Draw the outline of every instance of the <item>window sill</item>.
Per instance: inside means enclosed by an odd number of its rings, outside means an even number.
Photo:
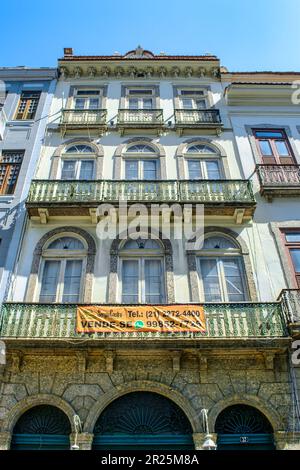
[[[0,203],[3,202],[5,202],[10,203],[15,197],[15,195],[1,195],[0,193]]]
[[[8,121],[7,121],[6,125],[11,127],[14,126],[18,126],[22,127],[22,126],[26,127],[33,126],[33,125],[35,121],[33,120],[10,120]]]

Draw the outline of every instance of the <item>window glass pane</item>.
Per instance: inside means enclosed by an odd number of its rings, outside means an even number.
[[[229,239],[225,237],[216,235],[217,236],[211,236],[207,238],[205,238],[203,246],[203,249],[209,250],[216,249],[235,249],[237,248],[235,244]]]
[[[204,91],[200,90],[181,90],[181,95],[203,95],[204,93]]]
[[[273,154],[271,146],[269,142],[270,141],[264,140],[259,140],[259,144],[262,155],[268,156],[272,156]]]
[[[63,163],[61,177],[61,179],[70,180],[75,179],[76,175],[76,161],[74,160],[64,160]]]
[[[157,162],[154,160],[147,160],[143,161],[143,179],[148,180],[156,180],[157,178]]]
[[[132,160],[126,160],[125,163],[125,178],[128,180],[133,180],[138,179],[138,161]]]
[[[189,179],[201,179],[202,177],[201,167],[200,162],[199,160],[188,160],[188,167]]]
[[[81,282],[82,264],[82,260],[67,260],[66,265],[64,279],[64,286],[62,302],[66,303],[75,302],[79,301],[80,288]]]
[[[187,153],[193,153],[210,154],[215,154],[216,152],[214,149],[204,144],[201,144],[197,145],[193,145],[188,148]]]
[[[70,147],[66,150],[66,153],[94,153],[92,148],[90,146],[83,144],[77,144],[79,145],[74,145]]]
[[[82,95],[88,96],[91,95],[99,95],[99,90],[78,90],[77,92],[77,96]]]
[[[134,110],[138,109],[138,99],[132,98],[130,98],[129,101],[129,109]]]
[[[196,100],[196,108],[199,109],[205,109],[206,107],[206,101],[204,100]]]
[[[152,95],[152,90],[150,89],[131,89],[130,91],[129,89],[129,94],[132,95],[143,95],[147,94],[148,95]]]
[[[152,109],[152,99],[147,98],[143,98],[142,101],[142,108],[145,109]]]
[[[300,248],[298,249],[291,249],[290,251],[294,267],[295,271],[295,272],[300,273]]]
[[[70,237],[60,237],[53,241],[48,247],[48,249],[65,250],[80,250],[84,249],[84,246],[82,242],[78,239]]]
[[[183,109],[193,109],[193,101],[194,100],[185,98],[180,101],[182,101],[182,105]]]
[[[41,289],[39,301],[47,303],[48,302],[53,302],[57,301],[56,296],[58,280],[60,265],[60,261],[46,260],[44,264],[43,277],[42,275]]]
[[[203,284],[204,291],[205,301],[210,302],[218,302],[222,301],[222,297],[217,268],[217,259],[201,259],[200,262],[201,272]]]
[[[290,154],[288,147],[285,141],[275,140],[275,144],[277,149],[278,154],[281,156],[289,156]]]
[[[139,278],[138,276],[139,266],[137,260],[123,260],[122,265],[122,303],[138,303],[139,299],[138,292],[138,282]]]
[[[150,260],[145,260],[145,301],[148,303],[160,303],[163,301],[162,290],[163,282],[162,284],[161,261],[159,260],[152,260],[148,259]]]
[[[217,161],[206,161],[206,167],[208,179],[220,179],[220,176],[219,165]]]
[[[92,160],[82,160],[80,163],[80,170],[79,179],[82,180],[89,180],[93,179],[93,175],[94,163]]]
[[[289,242],[300,242],[300,232],[295,232],[291,233],[286,233],[286,241]]]
[[[98,109],[99,107],[99,99],[97,98],[90,98],[89,101],[89,109]]]
[[[85,99],[83,98],[79,98],[75,99],[75,109],[81,110],[84,109],[85,105]]]
[[[239,263],[237,259],[227,258],[223,258],[223,264],[225,277],[228,300],[231,302],[237,302],[245,300],[245,296],[240,268]]]
[[[280,138],[284,137],[283,133],[280,131],[255,131],[255,135],[258,137],[267,138]]]
[[[130,147],[126,150],[126,153],[155,153],[153,149],[149,146],[144,144],[137,144]]]

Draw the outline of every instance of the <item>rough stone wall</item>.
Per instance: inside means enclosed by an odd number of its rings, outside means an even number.
[[[80,415],[85,433],[92,433],[95,421],[108,404],[120,395],[136,390],[147,390],[160,393],[175,401],[183,410],[191,422],[195,434],[203,432],[200,414],[202,408],[208,408],[211,430],[214,431],[214,423],[220,411],[231,404],[244,403],[257,407],[267,416],[273,426],[275,432],[286,430],[290,413],[291,397],[286,358],[284,354],[275,355],[273,367],[266,368],[266,358],[259,352],[241,356],[228,353],[226,355],[214,354],[199,357],[199,350],[191,352],[154,351],[117,351],[113,353],[96,350],[89,352],[64,350],[66,351],[41,351],[26,352],[22,355],[16,352],[9,353],[6,367],[2,370],[0,408],[0,432],[12,432],[13,426],[21,414],[32,406],[43,403],[57,406],[64,410],[71,420],[74,413]]]

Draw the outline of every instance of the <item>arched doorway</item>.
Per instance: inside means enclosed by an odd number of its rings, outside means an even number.
[[[115,400],[105,409],[96,422],[94,430],[94,436],[93,449],[100,450],[122,450],[126,449],[159,450],[168,450],[193,449],[192,428],[187,418],[183,412],[175,403],[163,396],[152,392],[131,392]]]
[[[15,426],[13,432],[11,450],[66,450],[70,449],[70,441],[69,436],[71,432],[71,426],[68,418],[63,411],[53,406],[45,405],[40,405],[32,408],[27,411],[20,417]]]
[[[223,410],[218,417],[215,424],[215,432],[218,434],[217,445],[218,450],[275,450],[273,434],[273,429],[269,421],[260,411],[253,407],[241,404],[230,406]]]

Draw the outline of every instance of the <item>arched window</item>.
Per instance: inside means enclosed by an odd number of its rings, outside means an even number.
[[[198,143],[200,144],[194,144],[188,147],[185,152],[186,168],[186,173],[189,179],[195,180],[200,179],[218,180],[218,179],[222,178],[222,170],[220,164],[220,155],[214,147],[204,144]]]
[[[43,248],[40,274],[39,293],[39,301],[47,303],[55,302],[70,303],[81,301],[82,293],[82,277],[85,267],[87,252],[87,248],[84,242],[78,238],[71,236],[65,236],[63,235],[51,241]]]
[[[155,151],[152,147],[144,143],[140,143],[129,146],[123,155],[124,159],[124,179],[129,180],[154,180],[158,179],[159,171],[159,161],[158,156]]]
[[[71,426],[68,418],[63,411],[53,406],[47,405],[38,405],[28,410],[20,417],[15,426],[13,432],[11,450],[68,450],[70,446],[69,436],[71,432]]]
[[[90,145],[84,144],[76,144],[68,147],[62,155],[61,164],[61,180],[90,180],[94,178],[95,168],[95,153],[93,149]]]
[[[197,259],[200,288],[202,296],[206,302],[237,302],[247,300],[247,290],[242,257],[240,247],[232,239],[221,234],[214,234],[204,239],[203,249],[198,252]]]
[[[136,240],[129,240],[119,249],[120,273],[119,279],[120,283],[120,301],[126,304],[151,303],[156,304],[163,303],[165,298],[164,259],[164,252],[160,243],[156,240],[140,238]]]

